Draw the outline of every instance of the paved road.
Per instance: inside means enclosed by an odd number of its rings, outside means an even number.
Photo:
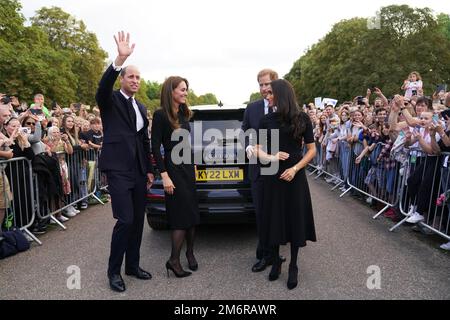
[[[52,230],[40,238],[43,242],[42,246],[33,245],[33,249],[0,262],[0,299],[211,299],[450,299],[450,255],[438,248],[439,242],[425,240],[405,226],[394,233],[388,231],[389,222],[382,218],[376,222],[371,219],[373,212],[361,203],[349,197],[339,199],[338,194],[330,191],[324,181],[310,181],[315,213],[318,242],[310,244],[300,252],[299,259],[300,270],[299,285],[293,292],[286,289],[287,267],[283,264],[283,272],[279,280],[271,283],[267,282],[268,270],[257,274],[249,271],[254,262],[255,228],[251,226],[204,226],[199,229],[196,250],[200,268],[193,276],[184,279],[168,278],[164,266],[170,251],[169,231],[152,231],[146,224],[141,251],[141,266],[153,274],[153,280],[143,281],[124,276],[128,290],[122,294],[117,294],[109,290],[105,271],[113,222],[110,206],[93,206],[67,223],[68,231]],[[67,289],[67,267],[77,265],[81,271],[81,290],[71,290]],[[381,289],[369,290],[366,285],[368,277],[367,267],[377,265],[381,271]],[[289,257],[288,247],[282,247],[282,255]]]

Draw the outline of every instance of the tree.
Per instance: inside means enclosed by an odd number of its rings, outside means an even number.
[[[105,66],[106,52],[100,48],[96,35],[88,31],[83,21],[77,20],[68,13],[57,7],[48,8],[44,7],[37,11],[35,16],[31,18],[33,26],[41,28],[48,36],[49,42],[54,49],[69,56],[72,61],[72,71],[76,76],[76,80],[73,84],[76,92],[77,101],[91,104],[95,104],[95,94],[97,86]]]
[[[444,35],[448,38],[446,39],[450,39],[450,15],[442,13],[437,16],[439,26]]]
[[[0,92],[18,96],[21,100],[30,101],[33,95],[37,93],[43,93],[50,100],[58,99],[60,103],[71,103],[75,97],[74,84],[77,80],[71,70],[72,66],[70,58],[54,49],[49,44],[48,37],[42,29],[35,27],[27,27],[23,26],[25,19],[20,12],[21,6],[19,2],[14,0],[0,0],[1,7],[0,12],[1,19],[0,26],[0,68]]]
[[[378,85],[388,97],[400,92],[403,81],[411,71],[419,71],[424,79],[425,94],[431,95],[437,83],[450,82],[450,40],[442,31],[446,21],[443,17],[438,21],[429,8],[415,9],[404,5],[384,7],[380,10],[381,29],[367,29],[367,19],[357,18],[342,21],[334,25],[331,31],[322,39],[307,50],[301,58],[294,62],[293,66],[285,78],[292,83],[300,101],[309,102],[315,97],[320,96],[334,97],[341,101],[348,100],[358,95],[365,95],[367,88]]]
[[[21,33],[23,32],[24,28],[25,17],[20,12],[22,6],[18,0],[0,0],[0,39],[10,40],[18,38],[16,37],[21,37]]]
[[[244,104],[247,104],[258,100],[262,98],[260,92],[255,92],[250,95],[249,101],[244,102]]]

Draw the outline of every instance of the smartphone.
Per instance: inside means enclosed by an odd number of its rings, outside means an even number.
[[[432,118],[433,123],[437,125],[439,122],[439,115],[435,114],[434,114]]]
[[[43,113],[42,109],[37,109],[31,108],[33,109],[29,109],[31,113],[31,114],[35,115],[39,115],[43,114]]]
[[[412,94],[413,96],[417,96],[417,90],[412,90]]]
[[[27,127],[21,127],[19,130],[19,132],[26,134],[31,134],[31,129]]]
[[[447,90],[447,84],[439,84],[441,85],[436,85],[436,93],[438,93],[442,91],[446,92]]]

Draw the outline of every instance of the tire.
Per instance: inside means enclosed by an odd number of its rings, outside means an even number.
[[[164,218],[152,216],[148,214],[147,215],[147,220],[150,227],[154,230],[165,230],[169,229],[168,223]]]

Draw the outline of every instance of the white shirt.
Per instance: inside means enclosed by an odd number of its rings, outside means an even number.
[[[144,127],[144,121],[141,113],[139,110],[139,108],[133,96],[132,99],[132,103],[134,110],[136,114],[136,130],[139,131]],[[121,90],[120,89],[121,94],[128,100],[130,97]]]

